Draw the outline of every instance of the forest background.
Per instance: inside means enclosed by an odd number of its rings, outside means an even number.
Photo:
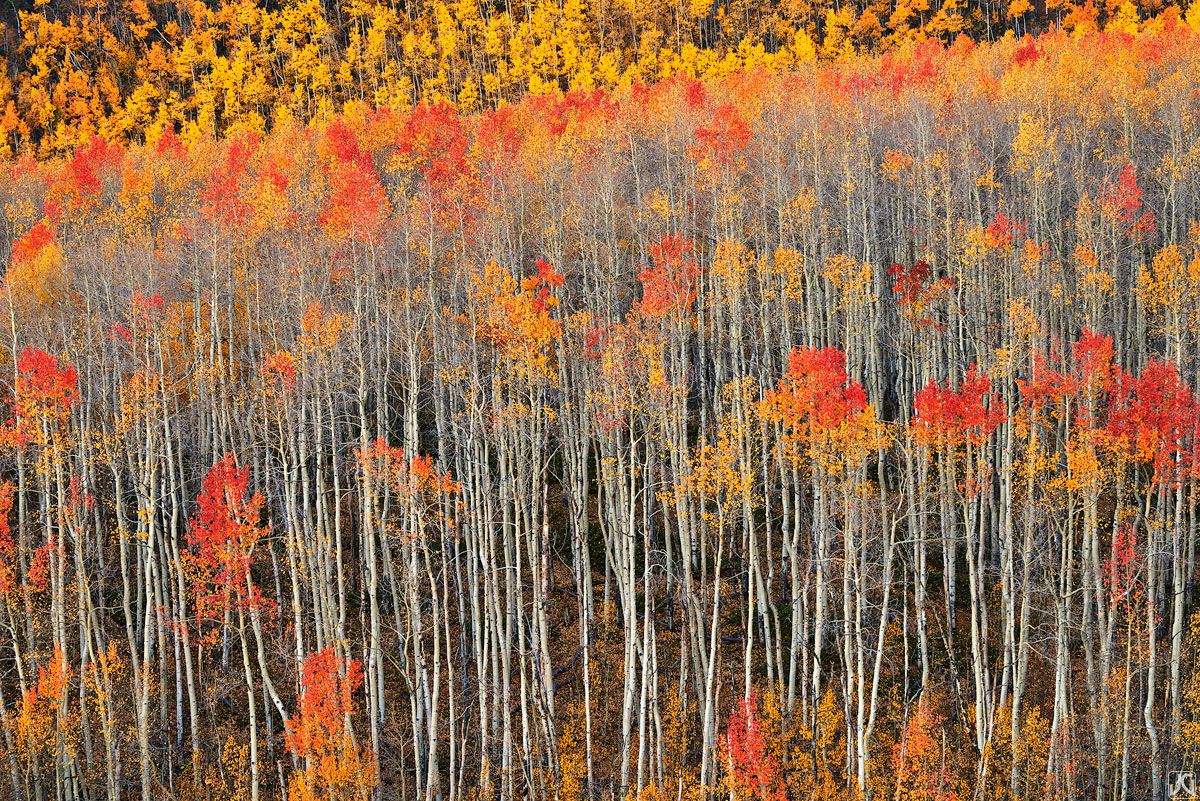
[[[1200,7],[1028,5],[652,6],[131,3],[12,3],[4,12],[0,408],[0,794],[22,799],[701,799],[1163,799],[1170,771],[1196,766],[1200,750],[1200,619],[1194,619],[1200,518]]]

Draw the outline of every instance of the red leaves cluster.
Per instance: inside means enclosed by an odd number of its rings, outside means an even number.
[[[355,659],[343,660],[332,646],[310,655],[304,660],[301,671],[300,713],[288,723],[285,740],[288,750],[298,759],[319,758],[341,750],[345,721],[354,711],[353,693],[361,686],[363,679],[360,663]]]
[[[560,95],[554,94],[533,98],[531,102],[550,135],[561,138],[573,125],[576,130],[602,130],[603,126],[614,119],[618,113],[619,106],[604,89],[597,88],[592,90],[575,89]]]
[[[370,240],[377,236],[390,207],[384,190],[370,155],[360,148],[358,137],[343,118],[336,118],[326,130],[326,144],[329,154],[327,169],[329,184],[329,199],[318,221],[332,237],[347,235],[353,238]]]
[[[1111,337],[1099,335],[1084,327],[1079,340],[1072,346],[1073,371],[1054,371],[1041,356],[1035,356],[1032,377],[1027,381],[1017,381],[1023,400],[1034,411],[1066,401],[1078,401],[1076,421],[1086,435],[1091,436],[1100,403],[1108,399],[1120,376],[1120,372],[1113,364],[1113,342]]]
[[[30,589],[35,592],[45,592],[49,587],[51,568],[52,570],[51,560],[62,551],[51,542],[47,541],[36,550],[30,560],[26,581]]]
[[[291,182],[287,175],[282,171],[280,163],[278,159],[273,158],[261,168],[257,177],[257,182],[260,190],[267,190],[281,196],[289,187]]]
[[[36,682],[26,690],[23,696],[19,727],[26,736],[36,736],[50,734],[49,727],[54,726],[54,720],[60,705],[64,700],[63,696],[69,680],[70,672],[65,655],[60,647],[55,646],[53,655],[48,664],[39,666]]]
[[[254,547],[263,532],[258,523],[265,498],[258,492],[247,498],[248,469],[237,467],[231,452],[214,465],[203,481],[202,489],[197,499],[197,511],[188,524],[187,541],[194,554],[192,561],[198,573],[194,585],[199,613],[202,618],[220,612],[233,602],[248,608],[258,608],[261,600],[249,579]]]
[[[896,278],[891,290],[900,296],[898,303],[912,303],[917,300],[931,273],[931,267],[926,261],[921,260],[909,267],[895,263],[887,270],[887,274]]]
[[[260,367],[260,373],[267,389],[273,393],[280,395],[285,395],[293,391],[296,385],[296,362],[294,356],[288,351],[277,351],[267,356],[263,361]]]
[[[1114,385],[1116,378],[1116,371],[1113,364],[1113,337],[1096,334],[1086,327],[1082,330],[1080,338],[1073,347],[1072,353],[1076,366],[1076,379],[1084,391],[1094,396],[1110,391]]]
[[[1021,41],[1021,44],[1014,50],[1013,54],[1012,63],[1017,66],[1021,66],[1030,63],[1035,62],[1044,56],[1044,52],[1042,47],[1034,37],[1029,34],[1025,34]]]
[[[465,170],[468,141],[460,116],[454,106],[445,102],[417,106],[405,118],[397,140],[398,152],[410,159],[435,192],[443,190],[453,183]]]
[[[544,312],[550,307],[556,305],[557,299],[552,296],[550,290],[560,288],[564,281],[564,276],[556,271],[550,263],[544,260],[538,260],[535,265],[537,273],[524,279],[522,283],[522,288],[524,292],[532,296],[532,304],[534,309],[539,312]]]
[[[775,391],[766,392],[767,402],[777,417],[793,427],[805,427],[813,434],[833,430],[860,414],[866,408],[867,400],[865,390],[860,383],[849,378],[845,370],[845,354],[839,349],[831,347],[822,349],[793,348],[789,356],[789,369]]]
[[[586,358],[593,361],[601,359],[609,348],[612,333],[615,327],[612,323],[605,325],[592,325],[585,331],[583,347],[583,353]]]
[[[66,420],[74,406],[79,402],[78,377],[76,369],[68,364],[60,367],[57,357],[28,346],[20,355],[17,366],[18,370],[15,386],[17,425],[18,435],[35,420],[55,421],[60,424]]]
[[[899,296],[897,302],[903,310],[906,317],[913,321],[918,328],[932,326],[940,331],[944,331],[944,326],[935,323],[925,312],[929,303],[953,288],[955,283],[953,278],[941,278],[931,281],[932,268],[926,261],[921,260],[908,267],[895,263],[887,270],[887,274],[895,279],[891,290]]]
[[[1047,365],[1045,359],[1035,355],[1031,380],[1018,382],[1022,397],[1034,410],[1039,409],[1051,403],[1074,397],[1081,386],[1074,375],[1054,370]]]
[[[1123,603],[1134,601],[1138,588],[1136,577],[1141,567],[1141,556],[1137,543],[1136,530],[1132,525],[1124,524],[1117,527],[1114,533],[1110,555],[1105,562],[1103,580],[1108,594],[1110,609],[1114,611]]]
[[[55,236],[52,227],[45,220],[41,220],[36,223],[19,239],[13,244],[12,253],[12,261],[14,265],[23,265],[30,264],[42,253],[44,249],[55,245]]]
[[[247,548],[252,545],[257,535],[257,520],[263,501],[261,494],[256,494],[247,501],[248,469],[237,467],[231,452],[214,465],[204,480],[202,490],[197,499],[197,513],[190,522],[188,533],[189,545],[197,549],[202,562],[214,566],[222,566],[245,557]]]
[[[1115,184],[1109,184],[1103,192],[1101,208],[1104,215],[1115,224],[1122,233],[1137,241],[1153,232],[1155,225],[1155,215],[1151,212],[1140,213],[1142,208],[1142,190],[1138,184],[1135,169],[1132,165],[1126,165],[1118,175]]]
[[[993,222],[988,225],[984,232],[984,243],[988,248],[1006,253],[1010,250],[1016,238],[1024,235],[1026,228],[1023,224],[1015,222],[1002,212],[997,212]]]
[[[643,297],[636,309],[647,317],[661,318],[677,312],[685,312],[690,308],[696,296],[696,282],[699,276],[699,268],[692,255],[693,247],[691,240],[679,235],[668,235],[651,248],[653,266],[644,266],[637,276],[643,285]]]
[[[10,481],[0,482],[0,595],[8,596],[15,588],[15,584],[17,556],[17,546],[12,534],[8,518],[12,507],[14,487]]]
[[[545,375],[554,346],[562,332],[562,323],[549,312],[558,302],[552,291],[563,285],[563,277],[547,262],[540,260],[537,264],[537,272],[518,282],[510,273],[493,263],[475,276],[475,298],[483,315],[476,323],[476,335],[488,341],[507,358],[513,359],[518,372],[527,375]]]
[[[166,303],[159,293],[149,296],[144,295],[139,291],[135,291],[131,299],[128,317],[129,327],[116,322],[110,327],[109,338],[115,340],[122,340],[129,344],[149,335],[161,318],[166,307]]]
[[[1036,358],[1031,380],[1017,382],[1024,401],[1032,411],[1073,403],[1077,406],[1073,421],[1080,437],[1093,442],[1103,440],[1135,461],[1153,468],[1156,482],[1178,482],[1200,469],[1200,403],[1173,362],[1154,359],[1147,362],[1137,376],[1126,373],[1113,363],[1113,339],[1085,329],[1072,348],[1073,370],[1055,370],[1044,359]],[[1106,425],[1096,420],[1101,411],[1107,417]]]
[[[504,173],[512,166],[523,145],[526,133],[522,128],[512,105],[505,104],[494,110],[486,110],[481,114],[475,138],[475,146],[490,169],[498,173]]]
[[[764,726],[758,715],[757,695],[752,693],[749,698],[738,703],[729,722],[727,732],[721,743],[721,750],[726,766],[730,788],[735,797],[765,801],[783,801],[786,797],[781,774],[777,758],[769,752],[763,730]]]
[[[49,702],[52,706],[57,706],[70,674],[63,651],[56,646],[52,657],[48,665],[39,666],[37,682],[26,691],[25,699],[27,703],[35,704]]]
[[[878,83],[889,88],[895,96],[910,88],[918,88],[934,84],[941,79],[945,58],[945,50],[937,38],[930,38],[918,46],[910,53],[891,51],[884,54],[879,65]]]
[[[456,493],[461,491],[461,485],[453,480],[449,472],[440,475],[433,466],[432,456],[427,455],[408,458],[401,447],[387,445],[385,438],[380,438],[364,447],[356,450],[356,456],[363,470],[371,477],[376,477],[387,482],[396,493],[404,497]]]
[[[916,395],[912,426],[917,440],[929,444],[954,445],[965,442],[975,444],[985,441],[1005,418],[1004,405],[998,393],[993,392],[988,374],[972,365],[956,389],[948,384],[943,388],[933,379]]]
[[[286,723],[285,745],[296,760],[304,764],[304,769],[295,775],[289,787],[289,798],[295,801],[340,798],[365,798],[376,781],[374,761],[368,748],[358,749],[348,724],[356,709],[354,698],[364,679],[358,660],[341,658],[332,646],[305,657],[301,670],[301,688],[298,714]]]
[[[793,449],[792,458],[807,458],[815,476],[832,477],[844,474],[889,440],[886,429],[879,425],[862,385],[846,374],[844,352],[835,348],[815,349],[794,347],[789,356],[789,368],[774,390],[766,390],[761,407],[763,415],[785,425],[785,447]]]
[[[729,103],[724,103],[716,108],[710,121],[696,129],[697,146],[694,151],[697,158],[706,158],[724,167],[733,166],[745,150],[752,135],[750,129],[736,107]]]
[[[110,144],[103,137],[93,136],[83,145],[78,147],[73,156],[66,164],[62,177],[67,193],[71,198],[73,206],[83,205],[93,199],[101,189],[101,179],[104,172],[115,168],[120,162],[124,154],[122,147],[115,143]]]
[[[231,138],[223,163],[213,169],[209,182],[200,193],[201,217],[219,226],[243,227],[249,219],[250,205],[241,195],[240,188],[259,143],[257,135],[249,133],[241,133]]]
[[[468,157],[469,140],[461,118],[454,106],[445,102],[419,105],[406,115],[396,140],[397,154],[401,162],[415,168],[422,180],[432,212],[437,216],[445,215],[449,210],[466,202],[469,198],[469,178],[474,174]],[[506,141],[508,146],[520,147],[511,141]],[[521,134],[515,132],[518,142]]]
[[[1119,441],[1126,443],[1135,460],[1153,466],[1156,481],[1178,481],[1185,477],[1186,471],[1195,469],[1197,461],[1197,440],[1200,433],[1200,406],[1191,390],[1181,377],[1175,364],[1168,361],[1152,360],[1146,363],[1137,377],[1122,375],[1109,408],[1109,433]]]

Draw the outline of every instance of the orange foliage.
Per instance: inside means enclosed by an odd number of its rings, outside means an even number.
[[[357,706],[353,698],[364,680],[358,660],[341,658],[331,646],[306,657],[302,666],[299,714],[288,721],[285,742],[290,753],[304,764],[304,768],[293,775],[288,787],[288,801],[367,799],[376,783],[374,760],[368,747],[358,747],[350,722]]]
[[[922,699],[906,724],[901,739],[893,749],[893,768],[896,779],[895,801],[956,801],[960,798],[954,771],[955,765],[954,756],[945,750],[945,723],[941,716],[932,710],[932,702]]]

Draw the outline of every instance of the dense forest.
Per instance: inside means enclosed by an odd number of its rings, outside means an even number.
[[[979,42],[1058,29],[1069,33],[1161,31],[1185,22],[1200,29],[1200,0],[1180,5],[1159,0],[681,0],[527,0],[523,3],[467,0],[84,0],[8,0],[0,5],[0,154],[67,155],[97,134],[111,141],[143,143],[172,128],[190,145],[202,136],[220,136],[241,128],[263,133],[282,121],[323,119],[353,103],[404,109],[420,103],[450,102],[466,113],[556,91],[624,89],[681,75],[717,81],[745,68],[786,69],[812,60],[870,54],[932,39],[949,47],[960,35]]]
[[[366,12],[347,11],[338,24],[351,43],[308,62],[296,51],[187,45],[204,31],[165,19],[198,2],[130,4],[125,11],[54,33],[66,56],[34,65],[55,3],[23,11],[17,112],[10,100],[0,208],[0,795],[20,799],[419,799],[959,801],[1165,799],[1169,773],[1200,761],[1200,574],[1200,13],[1113,11],[1116,23],[986,42],[903,36],[883,53],[816,54],[652,81],[618,78],[564,91],[565,71],[534,93],[530,71],[466,104],[418,102],[442,77],[408,85],[404,102],[382,103],[383,76],[355,103],[344,95],[370,70],[351,66],[319,94],[291,75],[376,41],[400,84],[414,74],[390,31],[372,40]],[[173,47],[153,119],[128,115],[129,88],[100,67],[136,72]],[[264,52],[279,60],[259,104],[215,84],[211,55],[242,58],[247,81]],[[467,37],[439,48],[457,86],[502,57]],[[225,6],[251,38],[267,36],[254,14],[284,15],[313,4]],[[544,11],[509,8],[501,53]],[[641,22],[597,33],[600,11],[573,32],[630,43]],[[988,2],[955,6],[978,25],[1015,15]],[[749,13],[727,33],[697,26],[704,48],[740,41]],[[88,76],[70,104],[56,99],[64,71]]]

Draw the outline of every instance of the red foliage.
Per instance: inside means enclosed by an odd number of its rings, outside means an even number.
[[[985,441],[1005,418],[1004,405],[998,393],[992,392],[989,375],[972,365],[956,390],[947,384],[943,389],[933,379],[916,395],[912,423],[918,441],[954,445],[960,442],[979,443]]]
[[[1024,235],[1026,228],[1023,224],[1015,222],[1002,212],[997,212],[993,222],[988,225],[984,233],[984,242],[989,248],[1008,252],[1016,238]]]
[[[280,163],[278,159],[273,158],[262,167],[257,177],[257,181],[260,188],[272,190],[276,194],[283,194],[290,187],[290,179],[282,172]]]
[[[537,312],[543,312],[557,303],[556,299],[552,298],[551,290],[560,287],[564,281],[564,276],[557,272],[552,265],[544,260],[538,260],[535,265],[538,274],[524,278],[522,285],[523,290],[531,295],[533,307]]]
[[[1106,398],[1117,384],[1122,371],[1113,364],[1113,343],[1111,337],[1098,335],[1085,327],[1071,350],[1074,371],[1052,369],[1041,356],[1035,356],[1032,377],[1027,381],[1017,381],[1023,399],[1033,411],[1069,400],[1077,401],[1076,423],[1086,431],[1091,431],[1095,423],[1096,404]],[[1056,353],[1051,356],[1058,361]]]
[[[1105,560],[1103,581],[1108,594],[1110,609],[1114,611],[1123,603],[1133,604],[1140,588],[1137,582],[1137,575],[1141,567],[1141,558],[1134,527],[1128,524],[1124,524],[1117,527],[1113,535],[1112,545],[1109,557]]]
[[[1044,56],[1044,51],[1037,41],[1031,35],[1027,34],[1022,38],[1020,46],[1015,49],[1013,54],[1012,63],[1017,66],[1022,66],[1036,61],[1040,59]]]
[[[163,156],[169,156],[176,159],[183,159],[187,154],[187,149],[182,140],[176,133],[172,127],[168,127],[162,133],[155,144],[155,150],[158,155]]]
[[[956,783],[951,764],[942,748],[943,736],[939,736],[938,730],[943,728],[943,719],[931,709],[931,703],[923,699],[918,704],[917,710],[908,720],[900,741],[894,746],[893,763],[897,786],[896,798],[905,801],[957,801]]]
[[[15,587],[15,567],[17,558],[16,545],[10,526],[8,517],[12,507],[14,487],[12,483],[5,481],[0,484],[0,594],[7,596]]]
[[[605,335],[605,328],[593,326],[586,331],[584,345],[584,355],[590,360],[598,360],[603,354]]]
[[[452,205],[456,192],[465,176],[470,172],[467,158],[468,138],[462,120],[455,107],[448,103],[443,102],[430,105],[424,104],[415,108],[405,117],[396,142],[399,155],[417,169],[424,181],[435,209],[444,209]]]
[[[1155,226],[1155,215],[1151,212],[1141,213],[1143,192],[1137,182],[1136,171],[1132,165],[1126,165],[1118,175],[1115,184],[1108,184],[1104,189],[1101,208],[1106,217],[1114,222],[1120,231],[1131,238],[1140,241],[1143,237],[1152,233]]]
[[[703,83],[699,80],[682,75],[677,78],[683,85],[683,95],[685,102],[690,109],[694,110],[698,110],[704,107],[708,101]]]
[[[407,458],[402,448],[390,445],[382,437],[362,448],[356,449],[356,455],[362,468],[369,476],[378,477],[387,482],[394,491],[406,497],[418,497],[424,495],[449,494],[461,492],[461,485],[453,480],[450,473],[440,474],[434,469],[432,459],[429,455]]]
[[[932,268],[926,261],[920,260],[909,267],[899,264],[892,264],[886,273],[895,279],[891,290],[899,296],[896,301],[902,309],[905,316],[919,328],[931,326],[940,331],[944,331],[944,326],[935,323],[931,317],[924,313],[929,303],[939,297],[945,296],[955,285],[954,279],[946,277],[931,281]]]
[[[247,501],[248,468],[237,468],[233,454],[228,454],[213,466],[203,482],[202,490],[197,499],[198,514],[189,522],[188,543],[198,550],[202,562],[212,566],[222,566],[242,562],[248,558],[248,549],[257,537],[257,520],[264,499],[257,493]]]
[[[840,349],[830,347],[825,349],[793,348],[789,356],[789,367],[776,392],[767,392],[768,398],[784,421],[794,426],[807,426],[814,432],[829,431],[862,412],[867,404],[865,390],[859,382],[849,379],[845,369],[845,355]]]
[[[1116,373],[1113,363],[1113,337],[1098,335],[1086,327],[1082,330],[1080,338],[1073,346],[1072,353],[1076,366],[1076,376],[1082,387],[1093,393],[1107,392],[1113,388],[1116,380]]]
[[[246,588],[254,547],[262,533],[258,522],[265,499],[259,492],[247,499],[248,469],[236,467],[233,454],[228,454],[214,465],[203,481],[201,492],[197,499],[197,512],[189,522],[187,540],[194,553],[192,561],[199,571],[194,586],[201,617],[222,610],[231,602],[236,601],[249,608],[257,608],[262,602],[254,587]]]
[[[149,296],[142,295],[140,291],[135,290],[131,302],[134,313],[139,317],[145,319],[151,319],[162,313],[166,303],[159,293]]]
[[[49,588],[51,561],[60,550],[51,542],[47,541],[35,551],[30,561],[26,578],[26,582],[32,591],[43,592]]]
[[[46,198],[43,203],[43,216],[48,221],[51,226],[57,225],[63,219],[63,209],[61,205],[51,198]]]
[[[1182,379],[1175,364],[1169,361],[1150,360],[1137,377],[1122,376],[1109,408],[1109,433],[1119,441],[1125,443],[1135,460],[1153,466],[1156,481],[1176,481],[1182,479],[1185,469],[1195,469],[1197,428],[1200,423],[1200,408],[1191,390]]]
[[[258,147],[258,137],[250,133],[241,133],[231,139],[222,164],[212,170],[209,183],[200,193],[201,217],[220,226],[242,226],[249,220],[250,204],[241,197],[240,186],[246,176],[249,165]]]
[[[289,393],[296,387],[296,368],[295,359],[290,352],[280,351],[268,355],[263,361],[260,367],[260,372],[267,388],[272,391],[283,394]]]
[[[900,264],[894,264],[887,270],[887,274],[896,278],[891,290],[902,297],[898,298],[898,303],[911,303],[916,301],[931,273],[930,265],[925,260],[920,260],[908,268]]]
[[[877,76],[871,76],[896,95],[909,88],[918,88],[936,83],[941,77],[945,51],[938,39],[930,38],[915,48],[911,55],[894,52],[885,53],[880,62]]]
[[[64,516],[69,516],[76,526],[80,525],[85,515],[91,513],[94,508],[95,498],[91,493],[84,490],[81,478],[78,474],[72,474],[69,484],[69,496],[70,502],[63,511]]]
[[[319,758],[342,749],[345,720],[355,710],[353,695],[361,685],[363,678],[360,663],[355,659],[343,660],[331,646],[310,655],[304,660],[301,671],[300,713],[288,723],[285,740],[288,750],[298,759]]]
[[[132,333],[130,329],[119,323],[111,323],[108,335],[109,339],[115,341],[123,341],[127,343],[132,343]]]
[[[130,299],[127,315],[128,327],[114,323],[110,330],[110,338],[119,338],[131,343],[136,338],[140,339],[147,338],[159,323],[166,308],[166,303],[160,294],[144,295],[136,289]]]
[[[697,145],[695,152],[700,157],[706,157],[723,166],[732,166],[745,149],[752,135],[750,129],[736,107],[728,102],[717,107],[709,123],[696,128]]]
[[[722,740],[721,747],[732,791],[737,798],[759,799],[763,801],[783,801],[786,797],[777,758],[768,751],[762,725],[757,713],[757,694],[752,694],[749,698],[738,703],[730,720],[726,735]]]
[[[1079,384],[1074,376],[1049,368],[1042,357],[1035,356],[1032,378],[1028,381],[1017,381],[1023,399],[1035,409],[1039,409],[1050,403],[1073,397],[1079,391]]]
[[[16,411],[19,418],[34,418],[47,417],[61,420],[66,418],[74,406],[79,402],[78,377],[75,368],[69,365],[60,366],[57,357],[27,346],[18,359],[18,374],[15,385]]]
[[[62,176],[68,193],[72,199],[72,205],[78,206],[92,199],[101,190],[101,180],[103,173],[116,167],[123,157],[123,150],[119,144],[111,144],[101,137],[93,135],[85,144],[77,148],[72,158],[67,162]]]
[[[14,265],[31,264],[42,252],[46,248],[54,245],[55,237],[53,229],[44,219],[33,225],[24,235],[13,244],[12,255],[12,261]]]
[[[59,646],[55,646],[53,656],[48,664],[39,666],[37,681],[27,689],[23,697],[24,703],[23,715],[27,718],[42,716],[48,718],[56,711],[68,682],[70,671],[66,661],[65,655]]]
[[[512,106],[506,104],[497,109],[482,112],[474,143],[494,171],[509,166],[520,151],[525,137]]]
[[[575,89],[563,95],[548,95],[536,98],[531,101],[541,122],[554,137],[562,137],[574,123],[575,130],[597,130],[616,116],[618,106],[604,89],[587,90]]]
[[[692,255],[692,241],[680,235],[668,235],[650,249],[654,267],[646,266],[637,275],[643,286],[643,298],[636,310],[649,317],[661,318],[673,312],[681,312],[689,309],[696,296],[695,282],[699,276],[699,268]]]
[[[357,136],[342,118],[336,118],[326,130],[326,142],[330,156],[327,171],[330,185],[329,198],[319,221],[326,230],[333,235],[347,234],[355,238],[373,239],[379,232],[382,222],[389,209],[387,198],[370,155],[361,150]]]

